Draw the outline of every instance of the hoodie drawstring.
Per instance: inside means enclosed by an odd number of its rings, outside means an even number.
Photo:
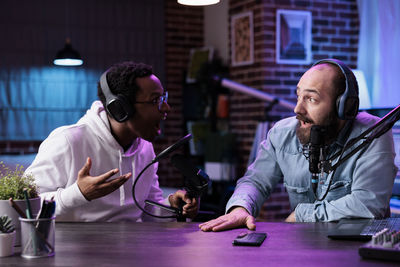
[[[124,184],[123,184],[119,187],[120,195],[120,206],[124,206],[125,204],[125,193]],[[119,152],[119,166],[120,176],[124,175],[123,174],[122,163],[122,155],[120,150]]]

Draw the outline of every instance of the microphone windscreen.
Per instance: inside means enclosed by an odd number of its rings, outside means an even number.
[[[309,157],[309,171],[312,173],[319,173],[319,167],[320,153],[320,149],[323,144],[323,129],[322,127],[317,125],[313,125],[311,128],[310,132],[310,136]]]
[[[310,135],[310,144],[312,145],[321,146],[323,143],[323,136],[324,130],[322,126],[317,125],[313,125],[311,128]]]

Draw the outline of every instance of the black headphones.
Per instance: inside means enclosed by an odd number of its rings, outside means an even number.
[[[322,59],[313,64],[313,66],[324,63],[329,63],[339,67],[345,78],[345,89],[344,93],[339,96],[336,101],[336,105],[337,113],[339,119],[346,120],[351,120],[355,118],[358,112],[359,106],[359,98],[358,94],[359,90],[357,81],[353,73],[350,68],[341,61],[336,59]]]
[[[105,97],[106,101],[105,100],[106,105],[105,107],[108,113],[118,122],[123,122],[129,119],[135,112],[134,108],[125,96],[121,94],[115,95],[111,92],[107,82],[107,76],[108,70],[101,75],[100,82],[100,86]]]

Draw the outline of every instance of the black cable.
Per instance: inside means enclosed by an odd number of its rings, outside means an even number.
[[[314,192],[314,195],[317,201],[323,201],[326,197],[329,191],[332,184],[333,179],[337,168],[334,168],[331,176],[329,182],[328,186],[322,198],[320,199],[318,198],[317,193],[318,192]],[[340,161],[346,149],[350,142],[347,142],[340,153],[338,161]]]
[[[133,199],[137,207],[141,210],[146,214],[153,217],[160,218],[177,218],[177,215],[169,216],[163,216],[155,215],[147,211],[139,205],[138,201],[136,200],[135,193],[135,189],[136,185],[139,180],[139,179],[146,169],[156,162],[154,160],[148,164],[139,174],[136,179],[132,187],[132,193]]]

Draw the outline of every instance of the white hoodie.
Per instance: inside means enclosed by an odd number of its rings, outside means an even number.
[[[26,173],[33,173],[42,198],[49,199],[54,196],[56,203],[56,211],[57,221],[119,221],[123,220],[138,221],[142,216],[142,212],[134,203],[132,197],[132,185],[138,174],[155,156],[152,144],[142,139],[138,138],[125,153],[123,149],[111,134],[110,127],[105,110],[100,101],[95,101],[87,112],[76,124],[55,129],[41,144],[37,155],[31,166],[27,168]],[[78,172],[85,164],[87,157],[92,158],[91,176],[97,176],[105,173],[117,167],[121,171],[109,179],[131,172],[133,176],[125,184],[115,191],[103,197],[89,201],[85,199],[76,183]],[[142,175],[136,186],[135,194],[139,203],[143,208],[145,198],[158,202],[162,202],[162,192],[159,186],[157,172],[157,164],[152,164]]]

